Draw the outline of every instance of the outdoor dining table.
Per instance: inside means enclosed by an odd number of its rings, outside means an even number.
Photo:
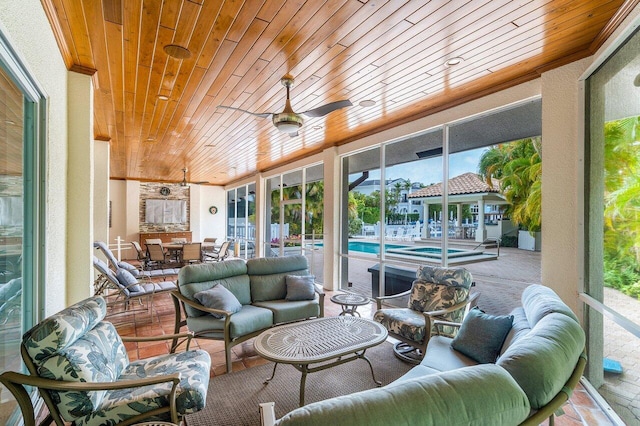
[[[169,253],[171,259],[175,259],[177,261],[181,261],[183,248],[184,243],[166,243],[162,245]],[[216,247],[214,243],[210,242],[201,242],[201,251],[210,251]]]

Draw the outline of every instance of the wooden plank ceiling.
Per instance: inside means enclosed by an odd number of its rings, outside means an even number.
[[[189,180],[223,184],[399,124],[539,76],[541,72],[593,54],[639,0],[450,0],[224,0],[42,0],[68,69],[93,75],[95,139],[111,141],[111,178],[180,182],[187,167]],[[305,111],[333,101],[348,99],[354,104],[319,118],[305,118],[305,123],[295,138],[278,131],[269,119],[218,107],[225,105],[255,112],[282,112],[287,94],[279,79],[287,73],[296,78],[291,97],[294,112]],[[163,50],[168,44],[187,48],[191,57],[176,60]],[[363,100],[375,100],[375,106],[360,106]],[[459,65],[446,65],[451,58],[461,58]]]

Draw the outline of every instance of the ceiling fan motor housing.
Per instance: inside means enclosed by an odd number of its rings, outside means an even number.
[[[300,127],[304,124],[304,120],[302,116],[298,114],[291,112],[284,112],[280,113],[275,113],[272,115],[272,119],[274,126],[284,133],[294,133],[298,131]]]

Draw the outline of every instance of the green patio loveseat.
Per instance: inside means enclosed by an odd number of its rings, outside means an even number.
[[[514,309],[512,324],[495,362],[482,364],[452,348],[452,338],[441,336],[432,336],[422,362],[400,378],[386,386],[313,403],[292,411],[276,421],[273,403],[260,404],[263,426],[318,425],[457,425],[538,425],[550,417],[567,401],[581,376],[586,362],[585,348],[585,335],[575,315],[550,288],[539,285],[531,285],[522,294],[522,306]]]
[[[256,336],[274,325],[324,316],[324,293],[321,287],[313,283],[312,279],[309,275],[307,258],[301,255],[276,258],[259,258],[244,260],[236,259],[213,263],[206,263],[186,266],[181,269],[178,276],[178,290],[172,292],[176,310],[175,329],[179,331],[184,325],[197,337],[225,341],[226,371],[232,372],[231,348],[236,345]],[[218,286],[223,287],[235,296],[237,311],[204,306],[198,298],[201,294]],[[296,277],[307,276],[311,278],[311,287],[309,297],[292,297],[292,292],[287,281],[291,276]]]

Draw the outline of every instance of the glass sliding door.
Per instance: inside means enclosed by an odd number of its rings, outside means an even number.
[[[342,161],[342,215],[340,248],[341,264],[340,288],[370,297],[397,294],[409,289],[419,265],[450,266],[462,265],[471,272],[479,286],[497,292],[510,290],[514,304],[518,304],[521,290],[533,282],[540,282],[540,252],[525,255],[517,250],[518,226],[508,219],[508,212],[515,211],[527,234],[540,231],[541,113],[541,99],[537,98],[433,128],[417,134],[345,156]],[[508,255],[510,263],[526,262],[526,267],[511,268],[500,260],[500,243],[510,240]],[[503,178],[514,197],[509,199],[504,195]],[[506,315],[511,309],[506,305],[500,307]],[[509,161],[491,163],[495,159]]]
[[[302,246],[303,252],[309,261],[311,272],[315,277],[315,281],[320,284],[324,282],[323,273],[324,257],[323,253],[324,229],[324,169],[323,164],[318,164],[304,169],[304,175],[305,194],[304,203],[304,232],[302,236],[303,241]]]
[[[40,301],[43,291],[41,280],[42,238],[44,226],[44,220],[40,173],[43,169],[44,156],[43,151],[45,101],[16,59],[12,57],[4,39],[0,33],[0,371],[23,371],[19,347],[22,334],[41,317]],[[23,419],[16,403],[9,391],[0,385],[0,424],[16,424]]]
[[[637,379],[640,374],[640,355],[637,349],[640,345],[640,217],[640,70],[640,33],[635,33],[587,80],[588,102],[587,106],[588,142],[586,149],[587,169],[587,192],[586,265],[585,295],[582,299],[587,302],[588,346],[589,362],[586,375],[590,382],[627,424],[640,424],[640,408],[637,403],[640,392]]]

